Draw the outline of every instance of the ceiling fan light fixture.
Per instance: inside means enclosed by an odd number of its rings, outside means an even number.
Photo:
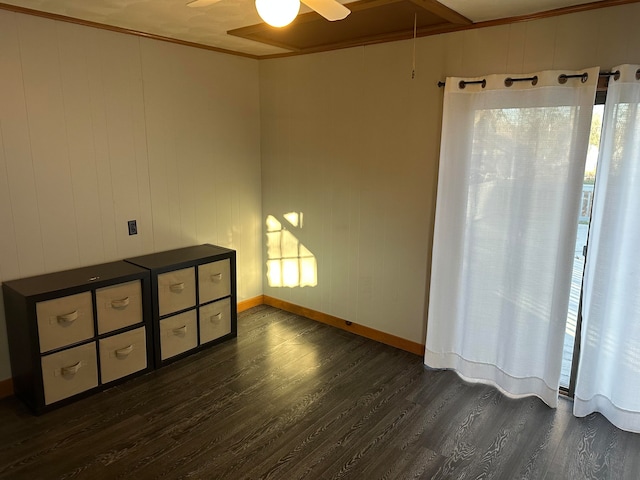
[[[298,14],[300,6],[300,0],[255,0],[256,9],[261,18],[268,24],[275,27],[283,27],[289,24],[295,19]]]

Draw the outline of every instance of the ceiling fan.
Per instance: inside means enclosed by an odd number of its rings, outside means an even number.
[[[255,0],[256,8],[262,19],[267,23],[275,27],[282,27],[288,25],[297,16],[301,2],[306,5],[326,19],[330,21],[336,21],[344,19],[351,13],[349,9],[336,0]],[[216,3],[222,0],[192,0],[186,4],[190,7],[205,7]]]

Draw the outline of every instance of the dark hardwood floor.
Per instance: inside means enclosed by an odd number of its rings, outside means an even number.
[[[597,413],[581,420],[571,415],[571,402],[563,398],[555,411],[535,398],[510,400],[489,386],[465,384],[453,372],[425,370],[419,357],[271,307],[259,306],[239,315],[239,338],[37,418],[13,397],[0,402],[0,477],[15,479],[150,479],[154,478],[249,479],[401,479],[405,478],[466,479],[640,479],[640,436],[618,430]]]

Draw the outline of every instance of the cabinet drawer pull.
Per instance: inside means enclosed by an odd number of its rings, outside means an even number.
[[[172,330],[173,334],[177,336],[182,336],[186,335],[187,330],[187,326],[185,325],[181,326],[183,327],[176,328]]]
[[[72,376],[76,374],[80,368],[82,362],[80,361],[75,364],[70,366],[64,367],[61,368],[61,374],[64,376]]]
[[[67,314],[59,315],[56,318],[58,323],[62,326],[67,326],[73,323],[78,317],[78,311],[76,310]]]
[[[223,276],[222,273],[211,274],[211,279],[213,282],[217,282],[221,281]]]
[[[221,320],[222,318],[222,313],[220,312],[216,314],[215,314],[210,317],[210,321],[213,323],[217,323],[216,322]]]
[[[185,283],[183,282],[179,283],[178,283],[170,285],[169,290],[175,293],[179,293],[183,291],[185,287]]]
[[[128,346],[121,349],[115,350],[115,354],[117,358],[121,358],[119,359],[125,358],[133,351],[134,345],[132,344]]]
[[[129,305],[130,301],[129,297],[123,297],[125,298],[111,300],[111,307],[115,309],[123,309],[127,307]]]

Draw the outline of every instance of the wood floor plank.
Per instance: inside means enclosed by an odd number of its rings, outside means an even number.
[[[638,480],[640,468],[640,435],[620,431],[597,413],[580,420],[571,414],[571,401],[561,399],[558,409],[550,409],[536,398],[508,399],[491,386],[465,383],[453,372],[426,369],[418,356],[267,306],[258,306],[239,314],[238,337],[110,389],[36,418],[15,398],[0,400],[0,478],[15,479],[215,479],[278,479],[481,479],[582,480],[589,479]]]
[[[293,478],[304,478],[310,475],[317,477],[328,469],[341,468],[340,463],[344,463],[342,456],[344,451],[354,451],[363,437],[369,438],[370,432],[379,420],[391,410],[396,410],[400,404],[393,401],[402,402],[406,384],[416,378],[422,370],[406,369],[398,373],[393,379],[389,378],[387,382],[380,382],[381,373],[391,364],[387,359],[379,369],[374,365],[364,365],[365,369],[360,371],[358,376],[365,379],[364,388],[355,389],[350,385],[339,403],[345,407],[338,416],[339,420],[332,428],[329,435],[324,435],[315,445],[311,455],[286,473]],[[386,356],[382,353],[378,353],[375,358],[380,359]]]
[[[323,394],[323,383],[333,388],[337,385],[336,379],[347,376],[349,369],[368,358],[368,349],[364,349],[359,353],[357,348],[348,350],[344,348],[343,353],[349,352],[352,357],[356,358],[357,362],[343,362],[343,358],[337,354],[335,349],[327,353],[327,358],[343,364],[344,372],[333,366],[324,374],[325,378],[316,375],[309,378],[313,388],[300,386],[297,377],[305,377],[305,370],[296,368],[293,374],[287,378],[279,378],[277,382],[273,379],[269,382],[274,390],[283,390],[277,397],[284,397],[287,401],[280,403],[281,407],[288,407],[290,411],[282,409],[278,410],[274,407],[274,413],[270,415],[271,409],[267,411],[261,403],[264,396],[259,393],[243,392],[248,393],[253,406],[259,416],[255,419],[239,419],[237,425],[245,427],[240,430],[236,429],[233,436],[226,439],[225,444],[225,451],[213,455],[206,451],[202,451],[198,454],[206,457],[204,463],[198,466],[197,471],[215,468],[221,468],[222,458],[227,457],[233,460],[241,452],[240,461],[249,457],[255,461],[257,448],[262,448],[262,441],[266,441],[272,436],[281,436],[285,431],[283,425],[287,423],[294,423],[298,418],[295,411],[300,415],[309,413],[308,409],[314,403],[311,398],[306,398],[304,388],[311,391],[316,400],[320,399]],[[197,457],[191,456],[191,464],[198,464],[201,460]],[[299,404],[290,405],[293,399],[299,399]],[[250,445],[254,451],[244,452]],[[290,388],[285,390],[286,385],[293,386],[294,391]],[[280,422],[273,422],[274,417]],[[322,365],[323,361],[319,361],[318,365]],[[270,397],[272,403],[275,397]],[[246,409],[251,410],[248,404]]]
[[[554,459],[553,464],[546,478],[553,479],[559,478],[582,479],[588,480],[597,479],[622,478],[634,478],[626,476],[634,461],[629,461],[626,453],[625,444],[633,444],[638,445],[636,435],[621,431],[611,424],[599,413],[594,413],[584,418],[575,418],[568,425],[560,447]],[[640,478],[640,472],[636,470],[636,478]],[[640,454],[639,450],[636,455]]]
[[[567,426],[572,417],[571,413],[563,406],[569,401],[560,399],[560,407],[554,410],[547,407],[543,402],[536,398],[528,398],[526,403],[518,401],[518,403],[525,403],[527,408],[522,414],[524,422],[522,428],[514,439],[511,446],[512,453],[507,459],[504,466],[503,472],[516,472],[516,477],[523,480],[544,478],[559,446]],[[514,418],[512,422],[521,420]]]
[[[237,449],[241,444],[245,450],[244,456],[238,459],[234,456],[229,457],[227,465],[219,466],[221,475],[229,475],[237,468],[238,464],[244,462],[248,458],[256,459],[266,447],[276,448],[278,439],[286,432],[292,437],[299,424],[307,428],[311,428],[317,423],[311,419],[316,418],[316,411],[334,403],[338,399],[351,397],[342,382],[350,382],[353,377],[360,378],[354,371],[365,366],[365,362],[371,359],[370,348],[377,346],[368,343],[364,348],[349,351],[349,361],[341,360],[337,366],[325,372],[324,376],[311,379],[313,383],[310,394],[303,395],[304,392],[289,395],[287,403],[282,404],[283,409],[275,419],[267,419],[251,427],[245,436],[232,443],[232,448]],[[382,367],[385,359],[376,355],[371,365],[372,368]],[[209,459],[209,465],[203,465],[197,473],[213,465]],[[287,442],[293,443],[291,438],[287,435]],[[293,475],[289,471],[287,475]],[[349,387],[350,392],[354,391]]]
[[[364,411],[375,396],[375,391],[370,389],[370,380],[359,374],[348,386],[339,387],[328,393],[321,408],[314,410],[304,421],[300,423],[304,429],[297,435],[282,437],[277,450],[266,459],[265,463],[254,468],[256,476],[263,469],[264,473],[259,478],[276,478],[286,470],[288,476],[294,475],[291,470],[293,466],[308,465],[310,456],[317,457],[323,446],[336,441],[335,437],[338,429],[345,431],[348,427],[344,420],[351,418],[358,412]],[[378,365],[373,361],[369,366],[375,369]]]

